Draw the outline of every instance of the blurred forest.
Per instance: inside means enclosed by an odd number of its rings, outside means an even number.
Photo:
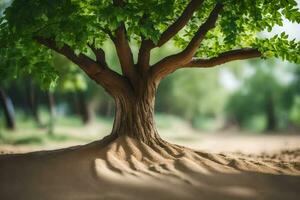
[[[214,69],[188,69],[183,74],[180,70],[164,80],[159,88],[156,103],[157,121],[168,115],[175,116],[189,123],[193,128],[206,131],[213,131],[234,128],[256,132],[281,131],[293,131],[299,129],[300,125],[300,68],[296,65],[276,60],[268,61],[260,60],[234,62],[229,65],[224,65]],[[18,79],[1,81],[1,131],[8,129],[15,129],[21,124],[29,121],[37,127],[48,127],[48,133],[52,133],[56,122],[63,118],[76,118],[80,124],[88,124],[100,117],[111,121],[114,114],[113,101],[104,91],[91,81],[71,63],[57,54],[53,60],[53,65],[58,72],[65,75],[58,78],[55,85],[48,91],[42,89],[31,76],[24,76]],[[112,44],[106,43],[105,48],[110,52],[107,56],[111,65],[117,68],[118,62]],[[153,52],[153,60],[177,50],[173,45],[169,44],[164,49]]]

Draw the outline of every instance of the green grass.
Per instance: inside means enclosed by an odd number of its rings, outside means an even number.
[[[158,112],[155,116],[155,120],[157,127],[164,129],[170,128],[175,122],[175,124],[178,123],[182,123],[184,120],[176,116],[172,115],[165,114],[159,113]]]
[[[215,122],[216,124],[216,120],[213,118],[211,118],[199,116],[194,119],[192,123],[194,128],[198,130],[211,131],[215,131],[217,127],[216,128]]]
[[[3,126],[0,127],[0,144],[23,145],[43,145],[53,143],[61,143],[71,141],[87,142],[101,137],[101,134],[108,134],[112,127],[113,123],[113,119],[109,118],[97,117],[94,123],[99,124],[103,129],[100,131],[95,128],[95,136],[87,135],[84,132],[85,128],[81,121],[78,117],[74,116],[60,117],[56,117],[55,122],[54,134],[48,134],[47,121],[47,113],[43,111],[40,112],[44,127],[39,127],[32,119],[27,117],[20,112],[16,117],[17,131],[9,131],[5,130]],[[175,124],[184,123],[182,119],[175,116],[162,114],[159,114],[155,116],[156,118],[157,126],[162,129],[167,129],[171,127]],[[73,134],[72,131],[76,131],[80,134]]]
[[[258,134],[263,133],[266,127],[266,119],[264,115],[259,115],[257,116],[256,116],[247,121],[246,121],[244,125],[247,130],[249,130],[254,133]]]
[[[84,135],[81,137],[75,135],[67,134],[55,134],[51,135],[44,133],[37,133],[39,132],[31,133],[22,133],[10,131],[4,131],[6,132],[1,132],[0,137],[0,144],[22,145],[40,145],[54,143],[62,143],[68,141],[73,141],[84,142],[89,141],[89,138],[84,137]]]
[[[48,129],[47,125],[49,120],[48,113],[42,109],[40,112],[41,120],[42,118],[43,127],[41,127],[33,120],[21,112],[17,112],[16,119],[16,123],[17,127],[15,131],[10,131],[5,129],[3,116],[0,116],[0,144],[23,145],[42,145],[52,143],[59,143],[69,141],[87,141],[90,139],[83,134],[82,136],[74,135],[66,132],[60,133],[56,131],[53,135],[48,134]],[[83,127],[83,124],[79,118],[74,116],[62,117],[59,116],[55,118],[55,128],[64,128],[79,129]]]
[[[63,143],[71,141],[72,142],[89,142],[93,140],[98,139],[109,133],[113,124],[113,118],[96,117],[94,124],[87,127],[84,126],[79,117],[73,116],[64,116],[66,117],[59,116],[55,118],[55,126],[53,135],[48,134],[47,123],[49,119],[48,114],[43,108],[40,112],[43,125],[43,127],[39,127],[31,118],[19,112],[16,117],[17,131],[11,131],[5,130],[3,116],[0,115],[0,144],[23,145],[42,145]],[[187,131],[186,128],[192,128],[191,124],[179,117],[158,113],[155,116],[156,124],[162,135],[176,137],[180,135],[180,138]],[[216,127],[214,120],[209,118],[198,118],[193,121],[193,128],[199,129],[199,132],[206,132],[215,131],[214,127]],[[247,125],[252,128],[252,132],[258,132],[262,131],[265,124],[263,117],[259,117],[252,120],[254,121],[249,121]],[[89,134],[85,134],[87,130]]]

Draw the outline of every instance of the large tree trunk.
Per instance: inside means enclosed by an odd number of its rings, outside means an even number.
[[[14,130],[16,128],[15,121],[14,108],[11,99],[5,94],[4,90],[0,88],[0,102],[2,106],[4,112],[6,123],[6,125],[7,129]]]
[[[147,86],[140,88],[138,92],[129,92],[121,94],[114,96],[115,104],[115,117],[112,135],[123,136],[128,136],[144,142],[148,144],[155,143],[161,140],[156,129],[154,119],[154,107],[156,87],[152,84],[147,85],[145,84],[140,84]]]

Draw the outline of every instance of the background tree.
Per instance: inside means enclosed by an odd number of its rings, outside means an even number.
[[[15,118],[14,107],[11,99],[6,93],[4,89],[0,87],[0,100],[1,110],[3,111],[6,123],[6,128],[10,130],[15,130],[16,126]]]
[[[29,111],[34,120],[39,127],[41,127],[43,126],[38,110],[39,104],[38,99],[39,101],[38,94],[39,92],[35,82],[34,81],[34,80],[29,77],[28,76],[26,80],[25,78],[26,84],[26,90],[25,90],[27,94],[27,99],[28,103]],[[24,81],[23,79],[22,83]]]
[[[297,73],[292,72],[299,67],[292,64],[280,62],[274,60],[270,61],[262,61],[255,60],[250,62],[251,66],[248,66],[248,74],[243,75],[238,79],[241,79],[241,86],[230,98],[226,107],[227,114],[237,122],[240,127],[248,128],[256,130],[273,131],[281,129],[286,129],[290,123],[289,116],[293,102],[297,93],[295,88],[295,84],[297,81]],[[288,79],[292,75],[292,81]]]
[[[84,75],[76,68],[75,68],[73,64],[59,55],[55,55],[53,59],[53,64],[54,68],[58,71],[59,74],[63,74],[58,78],[56,85],[57,83],[56,91],[62,94],[65,93],[72,93],[74,108],[75,112],[82,120],[84,124],[90,123],[92,115],[91,111],[92,112],[88,107],[86,100],[86,97],[83,92],[87,89],[87,84]]]
[[[235,116],[235,118],[240,125],[244,125],[253,119],[254,116],[262,115],[266,121],[266,125],[265,127],[266,131],[274,131],[277,127],[277,121],[278,121],[276,113],[278,110],[278,106],[276,109],[275,105],[279,106],[280,102],[279,99],[282,94],[282,87],[274,75],[274,67],[270,66],[266,67],[266,65],[261,65],[256,68],[255,73],[246,79],[239,90],[232,97],[227,109]]]
[[[258,33],[267,29],[271,31],[275,25],[282,25],[283,17],[295,23],[300,23],[300,14],[297,8],[297,2],[293,0],[256,1],[224,0],[192,0],[188,1],[170,0],[157,0],[145,1],[127,0],[100,1],[65,0],[43,1],[16,0],[5,11],[5,15],[1,19],[1,54],[5,61],[5,65],[1,64],[1,75],[13,76],[22,71],[36,74],[44,86],[49,85],[56,76],[56,72],[48,62],[53,50],[63,55],[81,68],[89,77],[100,85],[113,97],[116,107],[115,119],[111,139],[124,134],[149,144],[162,142],[153,123],[155,94],[160,81],[169,74],[179,69],[191,67],[198,68],[209,68],[235,60],[246,59],[258,57],[277,57],[300,63],[300,43],[294,40],[290,40],[285,33],[269,38],[260,38]],[[150,62],[152,49],[161,47],[171,40],[183,50],[165,57],[154,63]],[[120,71],[114,71],[106,61],[105,53],[101,47],[106,40],[111,40],[114,44],[119,61]],[[140,43],[140,47],[137,54],[133,55],[130,44],[132,42]],[[87,55],[90,50],[95,54],[94,58]]]
[[[289,84],[287,88],[285,89],[283,97],[283,105],[286,110],[288,110],[289,116],[289,126],[291,126],[293,128],[300,128],[300,70],[299,66],[295,66],[292,71],[294,77],[293,81]]]
[[[220,70],[207,70],[199,71],[195,69],[188,71],[181,71],[165,79],[161,84],[158,90],[158,95],[156,109],[159,112],[165,112],[176,115],[181,116],[197,128],[205,128],[205,121],[209,121],[209,119],[221,117],[220,114],[223,109],[227,96],[225,89],[222,86],[220,80]]]

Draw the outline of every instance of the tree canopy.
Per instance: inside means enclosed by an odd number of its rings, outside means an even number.
[[[211,67],[234,60],[258,57],[266,58],[271,57],[276,57],[300,64],[300,41],[291,40],[285,32],[266,39],[260,33],[266,30],[270,32],[275,25],[282,26],[284,18],[295,23],[300,23],[300,14],[295,0],[152,0],[145,1],[133,0],[55,0],[48,1],[40,0],[15,0],[5,10],[0,20],[0,74],[1,78],[14,77],[22,73],[30,73],[36,76],[44,86],[48,86],[57,79],[58,71],[51,65],[52,59],[52,50],[62,54],[76,64],[92,78],[105,87],[115,81],[115,85],[123,76],[132,81],[135,68],[142,72],[148,71],[155,77],[160,79],[179,68],[190,67]],[[151,50],[166,44],[171,39],[182,51],[164,58],[152,65],[149,64]],[[114,71],[107,65],[102,47],[106,40],[111,40],[115,45],[121,68],[122,75]],[[140,45],[138,55],[133,55],[130,47],[134,42]],[[92,51],[95,55],[91,56]]]

